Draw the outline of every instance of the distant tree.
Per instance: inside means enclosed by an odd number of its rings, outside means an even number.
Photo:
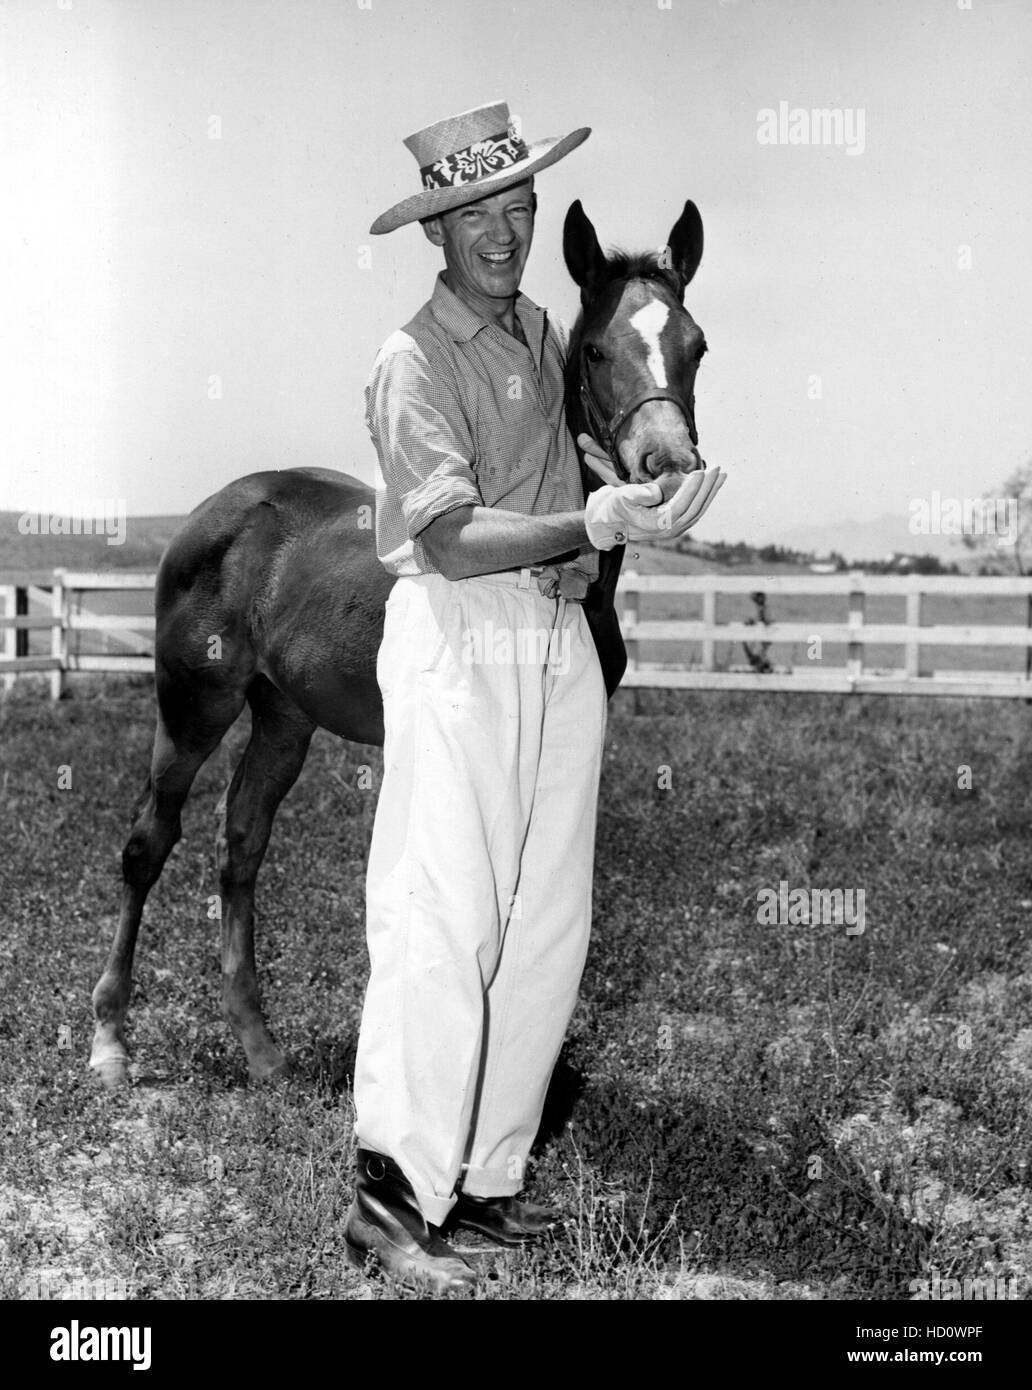
[[[1000,545],[996,536],[962,536],[962,543],[979,557],[979,575],[998,575],[1014,569],[1020,575],[1028,575],[1032,552],[1032,458],[1013,471],[1003,483],[1002,496],[1016,511],[1016,517],[1010,515],[1009,519],[1015,530],[1014,544]],[[1026,649],[1025,671],[1026,677],[1032,677],[1032,645]],[[1027,623],[1032,629],[1032,594],[1027,600]]]
[[[1016,510],[1016,518],[1012,519],[1015,526],[1015,539],[1013,544],[1001,544],[997,534],[962,535],[961,540],[964,547],[973,553],[979,561],[979,575],[1002,574],[1015,571],[1020,575],[1028,574],[1032,565],[1032,458],[1013,471],[1004,482],[996,496]]]
[[[910,556],[910,569],[915,573],[921,575],[942,575],[959,573],[955,563],[944,564],[937,555],[928,554]]]
[[[910,574],[929,575],[947,575],[960,573],[955,563],[944,564],[937,555],[895,553],[889,557],[878,560],[855,560],[849,568],[876,575]]]

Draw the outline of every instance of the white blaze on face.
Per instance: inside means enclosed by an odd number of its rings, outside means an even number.
[[[657,387],[664,388],[668,386],[663,355],[660,339],[669,315],[669,308],[658,300],[652,300],[630,317],[629,322],[641,336],[647,348],[647,364],[653,376]]]

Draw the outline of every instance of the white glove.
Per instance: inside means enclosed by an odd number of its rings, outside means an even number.
[[[656,515],[663,501],[662,492],[658,483],[618,486],[604,485],[589,494],[585,506],[585,524],[590,543],[598,550],[609,550],[628,541],[655,538],[662,528]]]
[[[704,472],[699,470],[687,475],[665,475],[662,480],[646,484],[605,485],[589,494],[585,508],[585,525],[589,540],[596,549],[608,550],[627,541],[673,539],[683,535],[700,519],[723,484],[725,475],[717,468]]]

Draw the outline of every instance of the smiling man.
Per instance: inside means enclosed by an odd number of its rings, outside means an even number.
[[[357,1191],[346,1230],[349,1259],[360,1266],[371,1254],[394,1277],[443,1292],[473,1284],[475,1273],[447,1242],[446,1230],[466,1227],[508,1246],[538,1238],[556,1223],[554,1213],[516,1201],[555,1062],[574,1006],[588,943],[596,805],[605,725],[606,690],[582,602],[598,570],[598,551],[633,538],[681,535],[701,516],[719,484],[713,473],[685,482],[664,509],[659,484],[596,489],[587,503],[576,449],[565,424],[563,342],[545,312],[519,291],[535,227],[534,175],[584,142],[588,129],[527,146],[512,126],[505,103],[494,103],[435,124],[405,140],[420,168],[423,189],[376,220],[374,234],[418,222],[446,261],[429,302],[379,352],[367,390],[367,421],[384,478],[376,518],[378,557],[398,579],[389,596],[377,670],[385,711],[384,775],[374,825],[367,880],[367,934],[371,965],[355,1069]]]
[[[427,237],[444,251],[447,268],[442,277],[451,292],[482,316],[500,322],[506,331],[527,345],[515,308],[515,300],[531,245],[536,201],[532,176],[512,188],[425,222]],[[503,249],[495,249],[500,242]]]

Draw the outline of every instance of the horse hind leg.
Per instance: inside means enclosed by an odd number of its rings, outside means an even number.
[[[133,958],[142,914],[147,897],[181,833],[180,813],[196,774],[243,708],[245,694],[242,690],[221,690],[217,698],[174,700],[172,693],[159,691],[159,711],[149,779],[135,807],[132,828],[122,854],[123,884],[118,925],[102,976],[92,992],[95,1026],[89,1065],[106,1086],[114,1088],[126,1082],[128,1057],[124,1034],[125,1019],[131,994]]]
[[[256,880],[269,840],[276,809],[301,772],[315,724],[265,678],[260,676],[247,692],[252,711],[252,736],[236,769],[226,797],[224,819],[219,838],[220,882],[222,901],[222,969],[224,1014],[244,1049],[251,1080],[266,1080],[288,1072],[289,1063],[269,1032],[263,1016],[257,982],[254,945],[254,894]]]

